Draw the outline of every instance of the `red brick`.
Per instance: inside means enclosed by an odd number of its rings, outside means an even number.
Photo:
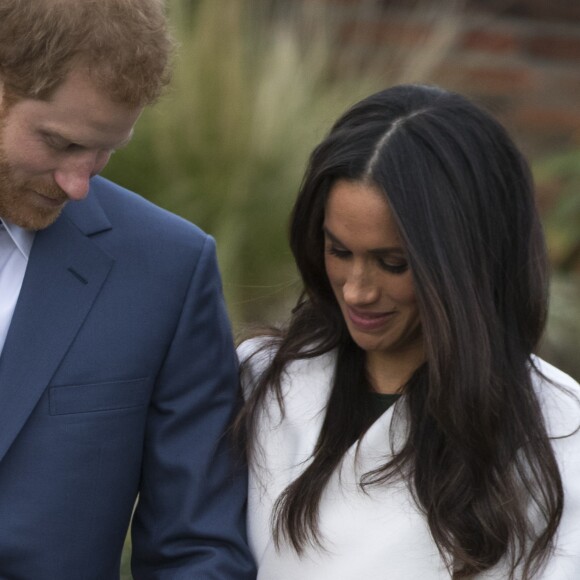
[[[404,22],[363,22],[360,21],[347,23],[342,29],[341,36],[345,42],[367,42],[380,44],[384,44],[408,46],[415,46],[423,43],[429,36],[431,29],[428,25],[416,23]]]
[[[557,67],[559,69],[549,70],[549,88],[554,94],[561,95],[574,102],[578,105],[578,101],[580,93],[580,70],[575,66],[571,66],[569,67]]]
[[[489,65],[465,65],[448,63],[442,66],[437,75],[444,79],[452,79],[454,85],[461,85],[471,92],[493,95],[510,95],[526,93],[535,90],[537,86],[537,77],[533,70],[525,67],[516,66],[504,67],[496,67]]]
[[[527,44],[527,51],[531,56],[553,60],[567,60],[580,62],[580,36],[537,35],[531,38]]]
[[[467,31],[461,40],[460,45],[460,49],[472,50],[492,53],[497,54],[510,54],[519,52],[522,48],[522,39],[513,33],[503,32],[496,32],[488,30],[480,30]]]
[[[515,112],[514,117],[516,123],[526,127],[526,129],[548,133],[557,133],[563,136],[570,136],[576,133],[580,132],[580,113],[575,109],[552,108],[545,106],[533,105],[519,107]]]
[[[548,20],[552,21],[563,20],[569,21],[573,19],[580,20],[580,7],[577,0],[465,0],[465,5],[467,10],[476,10],[480,12],[493,13],[501,12],[502,15],[521,17],[528,19],[535,19],[544,21]]]

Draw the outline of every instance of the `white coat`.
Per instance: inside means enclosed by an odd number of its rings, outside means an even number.
[[[390,428],[394,407],[384,413],[365,434],[356,453],[356,443],[351,447],[323,493],[319,514],[324,550],[308,547],[300,557],[286,544],[278,551],[272,541],[271,518],[273,505],[280,494],[308,465],[321,428],[330,391],[335,364],[335,353],[329,353],[318,358],[293,362],[287,368],[283,382],[285,413],[283,420],[275,397],[269,395],[258,423],[257,454],[250,467],[248,522],[249,542],[258,566],[258,580],[450,580],[450,575],[431,535],[425,518],[418,508],[404,482],[368,487],[365,494],[359,486],[360,476],[382,464],[392,454]],[[580,580],[580,420],[580,407],[577,401],[549,383],[537,378],[535,384],[546,419],[549,434],[553,437],[571,435],[552,441],[563,479],[565,494],[564,514],[558,533],[556,551],[538,580]],[[568,376],[542,360],[537,359],[538,366],[548,378],[580,398],[580,385]],[[244,389],[252,389],[253,379],[267,363],[272,353],[262,352],[252,358]],[[498,565],[492,570],[476,576],[477,580],[504,580],[508,577],[505,567]],[[240,360],[245,360],[257,348],[258,340],[244,342],[239,349]]]

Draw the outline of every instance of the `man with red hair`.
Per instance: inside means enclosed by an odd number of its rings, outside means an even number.
[[[155,0],[2,0],[0,7],[0,475],[0,578],[39,580],[118,580],[121,552],[132,512],[132,571],[135,579],[255,579],[254,566],[246,548],[244,521],[246,478],[224,434],[238,405],[237,365],[222,297],[213,239],[191,224],[152,205],[140,197],[98,176],[114,150],[128,143],[142,108],[155,100],[168,81],[172,46],[161,1]]]

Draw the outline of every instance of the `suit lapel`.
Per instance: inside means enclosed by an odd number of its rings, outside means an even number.
[[[96,201],[91,201],[67,211],[50,227],[36,234],[22,288],[0,361],[0,461],[31,413],[55,372],[87,315],[111,268],[113,260],[106,254],[85,234],[91,230],[107,229],[102,212],[90,212]],[[96,216],[90,228],[91,215]]]

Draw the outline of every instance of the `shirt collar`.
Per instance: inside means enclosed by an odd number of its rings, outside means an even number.
[[[3,225],[16,246],[27,261],[29,258],[35,235],[35,232],[24,229],[0,217],[0,230]]]

